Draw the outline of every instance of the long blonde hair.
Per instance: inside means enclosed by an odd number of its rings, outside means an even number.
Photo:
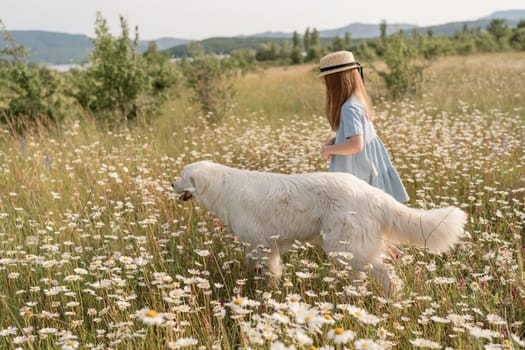
[[[353,69],[326,75],[324,77],[326,89],[326,99],[325,110],[326,116],[333,131],[338,129],[340,122],[340,114],[342,105],[353,95],[360,99],[363,104],[367,118],[371,121],[374,116],[371,101],[366,90],[365,86],[358,69]]]

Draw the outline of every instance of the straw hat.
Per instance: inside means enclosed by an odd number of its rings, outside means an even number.
[[[348,51],[339,51],[328,54],[321,58],[320,63],[320,74],[317,76],[320,77],[330,74],[347,70],[359,68],[361,71],[362,69],[360,63],[355,60],[352,52]]]

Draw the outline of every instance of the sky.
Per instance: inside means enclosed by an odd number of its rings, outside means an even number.
[[[0,0],[0,18],[8,30],[44,30],[87,35],[93,38],[97,11],[106,19],[113,34],[120,34],[119,15],[124,16],[132,29],[137,25],[140,39],[157,39],[163,37],[171,37],[196,40],[219,36],[251,35],[267,31],[284,32],[297,31],[302,34],[307,27],[323,30],[339,28],[355,22],[377,24],[384,19],[387,23],[405,23],[424,26],[456,21],[474,20],[500,10],[517,9],[525,9],[525,0],[377,0],[237,0],[59,0]]]

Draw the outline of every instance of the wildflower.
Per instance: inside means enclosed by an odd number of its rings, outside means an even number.
[[[21,275],[17,272],[12,272],[8,274],[8,278],[11,279],[16,279]]]
[[[479,291],[480,289],[480,287],[478,283],[474,281],[474,283],[473,281],[470,285],[470,288],[474,291]]]
[[[208,250],[195,250],[195,253],[198,255],[202,257],[206,257],[210,255],[210,251]]]
[[[84,275],[88,274],[88,271],[82,268],[76,268],[75,267],[74,272],[79,275]]]
[[[384,340],[385,339],[389,336],[390,336],[394,335],[392,333],[387,331],[385,328],[381,327],[376,331],[376,333],[379,338]]]
[[[130,264],[134,263],[134,259],[131,257],[125,256],[121,256],[120,258],[119,256],[119,261],[124,264]]]
[[[291,294],[287,296],[286,299],[289,303],[296,303],[300,301],[301,300],[301,296],[297,294]]]
[[[293,345],[287,346],[282,343],[283,342],[278,341],[276,342],[271,343],[270,348],[270,350],[294,350],[297,348]]]
[[[20,309],[20,316],[26,317],[30,317],[34,316],[34,314],[30,309],[29,307],[24,307]]]
[[[126,310],[131,304],[128,302],[124,300],[119,300],[115,302],[116,305],[119,310],[122,311]]]
[[[261,345],[264,343],[264,339],[262,338],[262,334],[257,329],[253,328],[249,327],[251,328],[246,329],[246,336],[247,336],[250,343],[255,344]]]
[[[354,346],[356,350],[366,349],[377,350],[382,349],[382,346],[370,339],[359,339],[354,342]]]
[[[248,303],[248,299],[244,297],[239,297],[239,296],[235,298],[227,305],[230,305],[230,307],[235,308],[246,306]]]
[[[360,308],[352,306],[347,306],[347,311],[353,316],[363,323],[368,324],[376,325],[380,320],[377,316],[370,314],[364,310]]]
[[[140,321],[147,325],[151,326],[155,326],[160,325],[164,322],[164,315],[163,313],[159,313],[156,311],[152,309],[145,308],[140,310],[136,313],[136,315]]]
[[[475,326],[469,326],[468,328],[469,332],[473,337],[477,338],[481,338],[489,340],[492,340],[493,337],[498,337],[502,336],[498,333],[491,330],[485,329],[480,328]]]
[[[71,350],[78,349],[79,347],[79,342],[74,340],[67,340],[61,344],[63,350]]]
[[[182,313],[187,313],[191,311],[191,307],[185,304],[182,304],[178,306],[173,308],[174,310],[174,311]]]
[[[81,326],[83,324],[83,320],[72,320],[70,324],[71,329],[72,328],[75,328]]]
[[[0,336],[3,336],[16,335],[18,331],[17,328],[10,326],[5,329],[0,330]]]
[[[192,346],[198,344],[198,340],[190,337],[186,337],[188,338],[181,338],[177,340],[174,342],[170,342],[167,346],[171,349],[178,349]]]
[[[295,322],[298,324],[306,324],[310,330],[317,331],[315,332],[320,332],[320,329],[323,324],[327,323],[325,318],[319,315],[318,311],[313,309],[300,308],[295,311]]]
[[[324,321],[324,323],[329,324],[331,325],[335,323],[335,321],[333,317],[331,317],[333,316],[329,314],[325,314],[323,315]]]
[[[441,347],[442,346],[437,343],[426,339],[421,338],[417,338],[414,340],[413,340],[408,341],[416,347],[425,348],[437,349],[440,349]]]
[[[449,314],[446,318],[453,322],[456,327],[461,327],[465,326],[466,322],[467,321],[472,319],[472,317],[467,315]]]
[[[490,324],[497,325],[506,325],[506,321],[504,319],[497,315],[492,313],[493,314],[489,314],[486,316],[487,320]]]
[[[328,339],[333,340],[335,344],[345,344],[351,341],[355,338],[355,333],[350,330],[346,330],[342,328],[338,327],[339,328],[332,329],[329,331],[327,335]]]
[[[29,337],[25,336],[17,336],[12,339],[13,344],[19,345],[24,343],[28,343],[31,339]]]
[[[313,340],[307,335],[305,331],[299,328],[294,328],[296,329],[292,329],[288,330],[288,335],[292,338],[298,343],[303,346],[310,345],[313,343]]]
[[[311,272],[302,272],[298,271],[297,273],[296,271],[296,276],[301,279],[309,279],[315,277],[315,275]]]
[[[290,321],[289,317],[282,312],[276,313],[278,312],[276,312],[272,314],[271,318],[283,324],[289,324],[290,322]]]
[[[73,282],[78,281],[84,279],[81,276],[77,275],[69,275],[64,278],[64,281],[69,282]]]
[[[449,319],[437,316],[432,316],[431,319],[432,320],[437,323],[442,323],[444,324],[449,323],[452,321]]]
[[[55,328],[51,328],[52,327],[48,328],[43,328],[38,331],[39,334],[43,335],[54,334],[55,334],[59,331]]]

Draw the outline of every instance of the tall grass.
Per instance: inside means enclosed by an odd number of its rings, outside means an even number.
[[[348,266],[335,265],[323,252],[298,244],[286,255],[283,279],[274,287],[262,276],[249,276],[245,270],[246,247],[233,237],[218,218],[194,202],[179,202],[169,186],[185,164],[206,158],[237,167],[291,173],[327,170],[327,164],[314,154],[330,134],[328,124],[323,118],[323,87],[311,66],[271,70],[238,78],[236,98],[222,124],[209,126],[183,95],[167,104],[163,115],[149,126],[101,132],[92,121],[70,119],[62,131],[56,133],[36,132],[17,139],[4,131],[0,136],[0,285],[0,347],[8,349],[72,349],[255,348],[291,349],[296,348],[452,348],[456,349],[513,348],[524,347],[525,291],[523,271],[525,207],[523,78],[525,55],[521,53],[445,58],[426,71],[425,95],[419,99],[394,102],[381,98],[384,88],[376,75],[370,73],[366,79],[377,109],[376,127],[391,154],[411,196],[410,206],[428,208],[451,204],[459,206],[469,214],[467,236],[453,253],[437,256],[415,249],[404,248],[388,262],[402,292],[397,298],[388,298],[374,281],[365,276],[353,281]]]

